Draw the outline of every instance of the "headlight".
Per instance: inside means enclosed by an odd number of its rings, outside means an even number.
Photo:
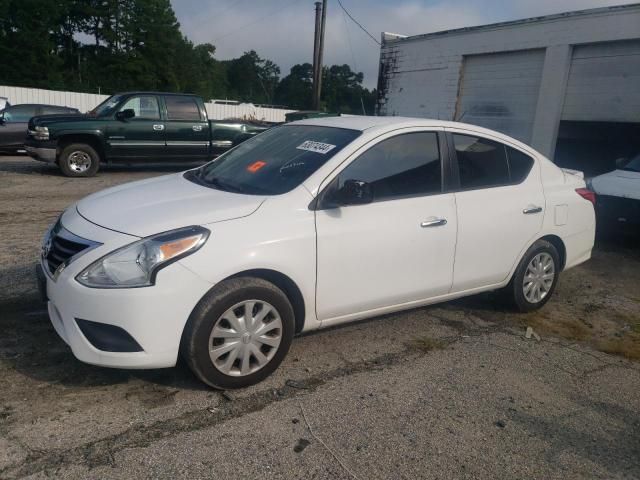
[[[48,127],[38,126],[36,126],[34,130],[30,130],[29,132],[33,137],[34,139],[39,140],[49,140],[49,132]]]
[[[100,288],[126,288],[150,286],[154,284],[156,275],[159,270],[180,259],[195,252],[205,243],[209,236],[209,230],[199,226],[193,226],[162,233],[148,237],[116,250],[97,260],[76,276],[76,280],[87,287]]]

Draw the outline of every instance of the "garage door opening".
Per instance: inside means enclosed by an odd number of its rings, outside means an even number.
[[[559,166],[583,171],[587,177],[599,175],[615,169],[615,160],[621,157],[629,157],[640,152],[640,123],[595,122],[575,121],[562,121],[560,125],[554,161]]]

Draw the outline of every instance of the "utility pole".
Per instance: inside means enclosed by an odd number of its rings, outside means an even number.
[[[316,11],[315,24],[314,50],[313,67],[313,108],[318,111],[320,107],[320,102],[322,78],[322,67],[324,43],[324,35],[326,19],[327,0],[323,0],[322,4],[319,2],[315,2]]]

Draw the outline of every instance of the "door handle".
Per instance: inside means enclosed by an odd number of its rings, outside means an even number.
[[[542,212],[542,207],[532,205],[527,207],[523,210],[523,214],[534,214]]]
[[[424,221],[419,225],[423,228],[427,228],[432,227],[443,226],[447,224],[447,220],[443,218],[435,218],[435,219]]]
[[[154,124],[153,126],[153,130],[160,131],[164,130],[164,125],[160,124]]]
[[[202,131],[202,128],[204,128],[200,125],[194,125],[193,127],[192,125],[192,130],[198,132]]]

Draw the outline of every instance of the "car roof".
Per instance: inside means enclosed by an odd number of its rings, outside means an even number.
[[[37,104],[24,103],[20,104],[13,104],[5,108],[11,108],[19,106],[36,107],[47,107],[65,109],[78,110],[76,109],[77,108],[64,106],[47,104]]]
[[[135,95],[153,95],[174,96],[187,96],[198,97],[198,95],[190,93],[182,93],[168,92],[146,91],[129,91],[127,92],[118,92],[114,95],[128,95],[126,96]]]
[[[326,126],[358,130],[362,131],[373,128],[389,126],[399,128],[406,126],[429,127],[456,127],[461,128],[465,126],[475,130],[482,128],[477,126],[464,123],[433,119],[393,116],[368,116],[345,115],[333,117],[321,117],[305,119],[290,123],[310,125]]]
[[[363,131],[376,129],[381,131],[415,127],[434,128],[440,127],[445,128],[456,128],[495,138],[501,141],[513,143],[526,150],[533,150],[531,147],[514,138],[499,132],[475,125],[464,123],[444,120],[394,116],[367,116],[346,115],[337,117],[324,117],[312,118],[291,122],[292,125],[310,125],[349,129]]]

